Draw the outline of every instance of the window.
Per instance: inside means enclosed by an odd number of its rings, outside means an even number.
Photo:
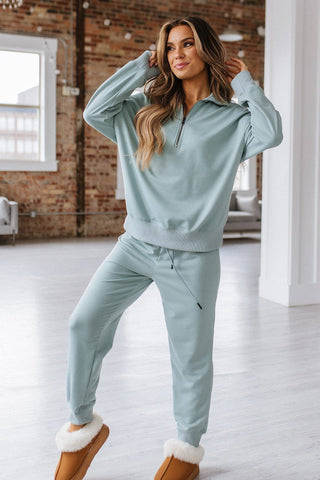
[[[7,145],[7,149],[9,153],[13,153],[15,148],[15,144],[14,140],[8,140]]]
[[[252,189],[256,188],[256,156],[254,156],[239,165],[234,184],[233,189],[236,190],[245,190]]]
[[[17,130],[23,131],[24,129],[24,118],[22,117],[18,117],[17,120]]]
[[[12,116],[8,116],[7,120],[8,130],[10,131],[14,131],[15,129],[15,118]]]
[[[49,38],[0,33],[0,65],[1,69],[0,88],[0,170],[31,171],[57,171],[56,150],[56,62],[57,40]]]

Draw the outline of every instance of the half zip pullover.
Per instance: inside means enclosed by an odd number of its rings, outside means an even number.
[[[241,71],[230,82],[238,98],[238,102],[219,102],[212,93],[207,97],[196,102],[186,116],[181,109],[161,126],[165,141],[162,153],[152,155],[150,167],[144,170],[136,166],[135,155],[139,141],[134,122],[136,114],[141,108],[150,104],[150,98],[143,92],[133,93],[138,88],[143,87],[146,81],[160,74],[160,67],[149,67],[150,50],[146,50],[137,58],[127,63],[104,82],[93,94],[83,114],[86,122],[118,145],[119,158],[123,175],[127,216],[124,223],[124,230],[139,240],[170,249],[201,252],[215,250],[222,245],[224,227],[228,214],[230,198],[239,163],[267,149],[279,145],[282,140],[282,124],[280,114],[266,97],[263,91],[253,80],[248,70]]]

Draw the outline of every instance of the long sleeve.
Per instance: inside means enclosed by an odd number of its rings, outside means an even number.
[[[84,120],[91,126],[115,142],[117,142],[114,127],[114,117],[124,108],[125,102],[137,102],[138,95],[130,96],[136,88],[143,87],[146,81],[160,73],[159,67],[150,67],[148,62],[152,51],[146,50],[136,59],[128,62],[115,73],[101,84],[92,96],[87,105],[83,113]],[[141,108],[143,105],[137,105],[137,109]]]
[[[238,73],[231,82],[231,85],[238,98],[238,102],[242,107],[246,108],[249,112],[247,124],[245,130],[245,146],[242,155],[241,162],[269,148],[275,147],[281,143],[283,138],[281,117],[279,113],[265,95],[262,89],[253,80],[248,70],[245,70]]]

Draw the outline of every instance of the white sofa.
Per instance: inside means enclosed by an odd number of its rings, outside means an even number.
[[[12,241],[13,247],[15,244],[15,236],[18,232],[18,203],[14,201],[10,201],[4,197],[0,197],[0,235],[12,235]]]

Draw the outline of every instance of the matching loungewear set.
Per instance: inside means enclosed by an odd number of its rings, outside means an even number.
[[[220,276],[219,248],[222,244],[223,230],[227,217],[231,192],[240,162],[282,142],[282,128],[280,115],[247,70],[239,73],[233,78],[231,85],[239,101],[222,104],[212,94],[196,103],[184,119],[182,108],[161,127],[166,140],[162,153],[153,155],[150,168],[143,171],[136,166],[134,154],[138,146],[138,139],[134,124],[134,117],[138,110],[150,102],[141,89],[147,80],[159,74],[160,68],[148,66],[151,51],[146,50],[136,60],[130,61],[104,82],[93,95],[84,112],[84,118],[87,123],[117,144],[124,180],[127,214],[124,225],[125,230],[110,253],[94,275],[70,318],[67,395],[71,410],[70,421],[75,424],[91,423],[102,360],[111,348],[118,323],[124,310],[136,300],[154,280],[160,291],[168,334],[172,370],[174,413],[178,431],[178,439],[195,447],[199,446],[200,439],[207,429],[213,378],[212,354],[216,300]]]

